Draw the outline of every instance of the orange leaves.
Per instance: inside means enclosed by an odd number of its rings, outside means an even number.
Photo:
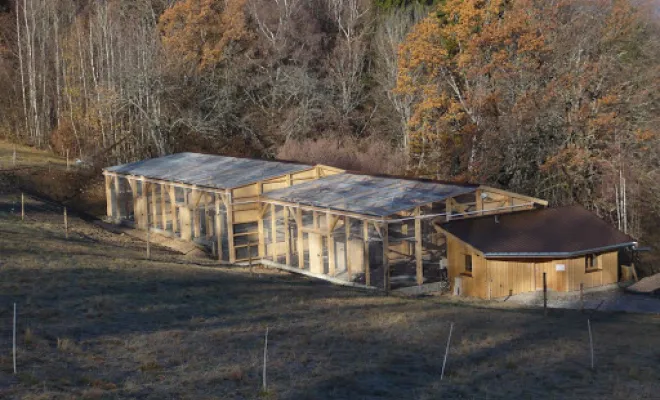
[[[246,27],[245,5],[247,0],[184,0],[176,3],[162,14],[159,20],[159,27],[165,49],[172,56],[185,62],[192,62],[202,68],[213,66],[225,60],[227,54],[233,51],[238,44],[249,37]]]

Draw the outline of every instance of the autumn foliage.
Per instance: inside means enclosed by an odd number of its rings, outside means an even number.
[[[409,124],[409,153],[414,171],[449,178],[464,177],[473,180],[495,183],[517,190],[536,194],[557,203],[580,202],[607,214],[614,213],[617,206],[615,188],[626,178],[639,182],[638,171],[656,169],[643,149],[659,150],[656,88],[659,82],[657,63],[658,47],[652,38],[657,27],[647,21],[639,8],[626,1],[564,1],[552,2],[528,0],[505,1],[447,0],[411,31],[400,50],[397,92],[416,98]],[[638,186],[636,195],[641,196],[648,187]]]

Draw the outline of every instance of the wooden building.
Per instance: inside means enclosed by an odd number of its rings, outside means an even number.
[[[479,185],[463,185],[429,180],[367,175],[346,172],[263,194],[262,202],[271,206],[270,213],[264,215],[264,225],[270,228],[266,235],[266,251],[265,264],[308,273],[313,276],[324,277],[386,289],[438,282],[443,278],[443,268],[446,263],[446,239],[433,228],[433,221],[439,218],[446,220],[546,206],[546,201]]]
[[[288,162],[259,160],[190,153],[181,153],[112,167],[104,169],[107,204],[107,216],[111,221],[131,225],[139,229],[150,229],[155,232],[194,241],[212,250],[220,260],[231,263],[260,258],[264,254],[262,218],[263,208],[259,200],[263,193],[342,172],[338,169],[324,166],[313,166]]]
[[[587,288],[615,283],[621,280],[623,273],[618,256],[619,250],[637,246],[633,238],[615,229],[592,213],[579,206],[542,209],[453,221],[436,222],[437,231],[447,235],[448,274],[452,289],[462,295],[488,299],[535,291],[543,289],[543,276],[545,272],[548,289],[562,292],[579,290],[582,283]]]
[[[429,180],[350,173],[333,167],[187,153],[183,153],[112,167],[105,169],[108,220],[195,242],[213,252],[220,261],[235,263],[249,260],[338,282],[386,289],[440,282],[447,265],[447,242],[443,233],[436,231],[433,222],[504,213],[547,206],[543,200],[475,184],[459,184]]]

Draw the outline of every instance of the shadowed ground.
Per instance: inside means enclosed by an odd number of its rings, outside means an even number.
[[[537,310],[480,302],[460,302],[440,297],[412,300],[374,295],[267,270],[216,268],[207,260],[192,265],[189,260],[162,249],[155,249],[152,261],[145,259],[144,244],[129,237],[105,232],[72,216],[70,240],[65,240],[60,213],[37,203],[28,203],[28,219],[21,223],[15,195],[0,196],[0,398],[44,399],[49,398],[232,399],[325,399],[554,398],[655,398],[660,392],[660,320],[657,316],[556,311],[545,317]],[[11,326],[13,301],[18,303],[18,375],[12,375]],[[261,373],[265,327],[269,327],[268,391],[261,391]],[[455,323],[445,380],[439,380],[450,321]],[[586,318],[590,317],[594,333],[596,368],[591,371]]]

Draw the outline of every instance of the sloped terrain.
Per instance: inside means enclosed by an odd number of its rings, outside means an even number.
[[[220,268],[207,260],[193,261],[163,249],[154,248],[152,260],[145,259],[144,243],[130,237],[108,233],[71,215],[69,240],[65,239],[59,210],[30,200],[26,207],[27,221],[21,222],[16,193],[0,197],[0,398],[15,399],[87,398],[92,399],[136,398],[149,399],[306,399],[567,398],[654,398],[660,391],[658,376],[660,318],[652,316],[556,311],[545,317],[538,310],[511,308],[501,304],[455,302],[444,298],[403,299],[341,288],[269,270]],[[18,375],[12,373],[11,342],[12,303],[18,305]],[[262,390],[262,359],[265,329],[269,329],[268,390]],[[586,320],[590,317],[594,333],[596,369],[591,371]],[[454,326],[444,380],[439,380],[450,325]]]

